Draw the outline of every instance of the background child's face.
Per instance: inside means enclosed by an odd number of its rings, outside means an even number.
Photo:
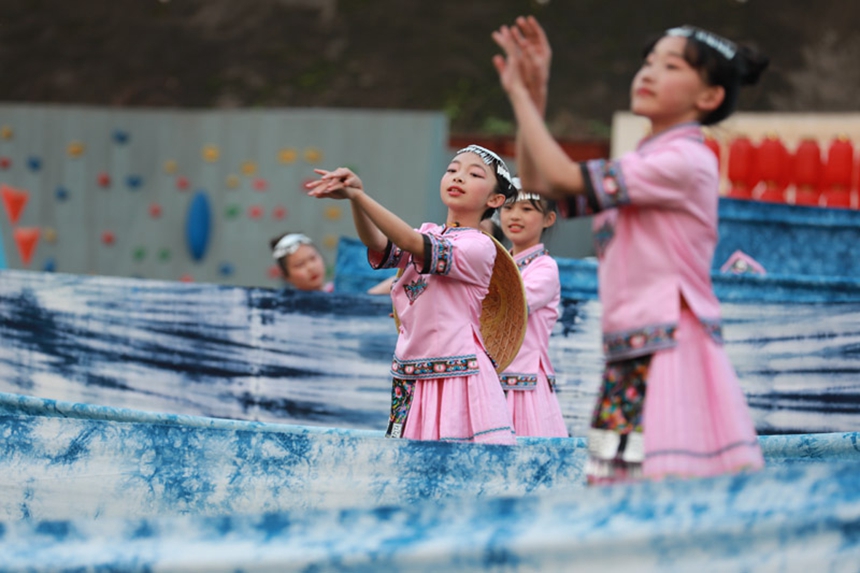
[[[552,224],[549,220],[550,214],[545,214],[533,205],[531,201],[526,200],[504,205],[501,209],[500,213],[501,227],[506,237],[516,246],[531,246],[540,242],[541,236],[544,228]]]
[[[321,290],[324,286],[325,274],[324,261],[316,248],[310,245],[301,245],[295,252],[287,257],[286,266],[289,274],[285,277],[296,289],[307,291]]]

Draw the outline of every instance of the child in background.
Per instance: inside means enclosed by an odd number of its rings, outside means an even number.
[[[740,86],[755,83],[768,61],[753,50],[707,31],[689,26],[671,28],[645,48],[643,64],[631,83],[631,111],[650,120],[651,132],[635,150],[613,161],[595,160],[580,164],[570,160],[545,127],[543,117],[550,50],[544,34],[534,19],[518,19],[514,28],[502,27],[492,35],[505,54],[493,60],[516,117],[521,147],[528,152],[518,159],[523,187],[559,201],[562,214],[594,213],[595,242],[599,259],[599,288],[606,367],[588,435],[589,460],[586,468],[589,484],[668,476],[708,476],[764,466],[762,455],[743,392],[722,345],[719,304],[711,286],[710,269],[717,238],[719,172],[716,159],[705,144],[701,126],[719,122],[734,111]]]
[[[374,268],[402,268],[403,272],[390,291],[400,325],[391,372],[394,377],[391,418],[387,435],[412,439],[515,444],[514,432],[499,379],[480,333],[480,318],[483,298],[487,295],[496,255],[496,245],[478,226],[516,192],[506,165],[495,153],[474,144],[457,152],[440,180],[440,196],[448,210],[445,224],[425,223],[416,230],[366,194],[360,179],[351,170],[341,167],[333,171],[315,170],[321,177],[307,184],[310,197],[349,199],[359,237],[368,248],[368,260]]]
[[[269,241],[272,251],[272,257],[277,263],[285,280],[297,290],[332,292],[334,288],[334,283],[325,281],[325,262],[313,242],[306,236],[300,233],[285,233]]]
[[[538,195],[520,191],[516,197],[506,202],[500,211],[501,229],[512,245],[511,252],[522,275],[528,307],[527,331],[519,352],[514,360],[500,376],[517,436],[568,437],[568,433],[555,392],[555,377],[548,353],[550,333],[559,316],[560,284],[557,264],[541,242],[544,231],[553,225],[556,219],[555,203]],[[519,187],[517,178],[514,178],[515,186]]]
[[[325,265],[322,256],[311,240],[306,235],[299,233],[287,233],[274,238],[270,242],[273,257],[276,261],[282,273],[284,280],[298,290],[332,292],[334,283],[325,281]]]

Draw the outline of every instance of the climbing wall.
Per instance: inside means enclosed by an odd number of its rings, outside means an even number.
[[[339,236],[355,236],[347,203],[307,198],[302,183],[314,177],[313,169],[348,165],[360,174],[369,192],[413,224],[439,217],[438,182],[447,154],[447,123],[442,113],[311,110],[164,111],[21,105],[0,106],[0,268],[9,268],[258,286],[279,286],[281,282],[268,248],[269,239],[286,231],[306,233],[317,243],[331,269]]]

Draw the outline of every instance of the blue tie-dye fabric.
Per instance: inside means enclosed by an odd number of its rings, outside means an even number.
[[[790,570],[813,561],[826,570],[846,570],[860,562],[860,433],[762,436],[767,468],[760,473],[699,480],[678,480],[590,489],[583,484],[584,440],[523,438],[514,447],[388,440],[380,432],[302,427],[158,414],[0,393],[0,571],[98,570],[257,571],[452,570],[485,571],[613,570],[622,566],[641,571],[687,570]]]
[[[0,391],[68,401],[189,415],[383,431],[387,425],[390,396],[390,362],[396,338],[388,296],[313,293],[6,270],[0,272]],[[855,327],[860,321],[860,303],[829,304],[823,303],[723,302],[725,347],[737,371],[760,434],[850,431],[860,428],[860,355],[854,350],[860,341]],[[550,338],[550,357],[557,372],[558,398],[571,435],[584,436],[604,365],[600,343],[600,305],[596,300],[563,300],[563,315]]]
[[[383,439],[389,396],[388,368],[395,337],[387,297],[287,292],[208,285],[3,271],[0,283],[0,571],[590,571],[603,570],[668,571],[856,571],[860,558],[860,469],[857,332],[860,304],[775,303],[763,301],[724,304],[726,345],[754,414],[767,464],[763,472],[698,480],[677,480],[600,488],[584,486],[585,440],[579,436],[566,439],[521,438],[515,447]],[[583,435],[602,366],[599,344],[599,303],[568,299],[550,342],[565,418],[574,436]]]

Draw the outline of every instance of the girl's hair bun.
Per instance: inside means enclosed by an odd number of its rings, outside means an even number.
[[[738,54],[737,54],[741,85],[753,85],[757,83],[762,73],[769,66],[769,58],[750,46],[742,45],[738,49]]]

